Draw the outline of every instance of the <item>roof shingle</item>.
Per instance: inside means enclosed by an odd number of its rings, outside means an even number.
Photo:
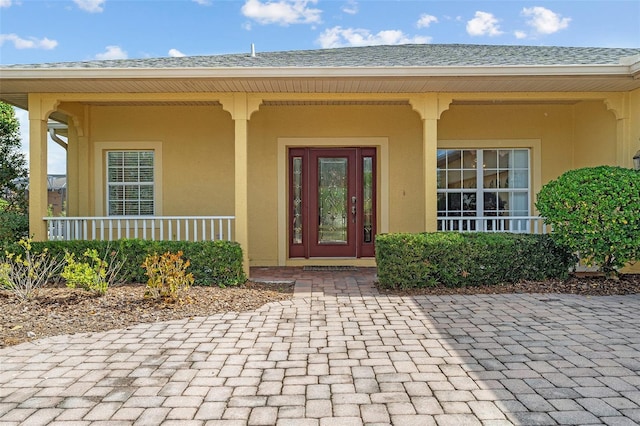
[[[249,53],[180,57],[51,63],[4,66],[8,68],[132,68],[292,68],[315,67],[435,67],[450,66],[454,67],[493,66],[542,66],[565,65],[618,65],[622,58],[633,56],[640,58],[640,48],[605,48],[583,47],[479,45],[449,44],[413,44],[411,45],[389,45],[327,49],[272,52],[261,52],[252,57]]]

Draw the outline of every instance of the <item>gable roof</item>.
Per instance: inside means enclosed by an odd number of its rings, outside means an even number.
[[[563,47],[551,46],[522,46],[439,44],[411,44],[407,45],[387,45],[311,50],[304,50],[256,53],[254,57],[247,53],[200,56],[70,62],[49,63],[29,65],[13,65],[6,68],[40,69],[55,68],[223,68],[274,68],[387,67],[466,67],[489,66],[596,65],[620,65],[623,58],[637,56],[636,61],[640,60],[640,49],[624,48]]]
[[[640,88],[640,48],[595,48],[583,47],[415,44],[411,45],[391,45],[258,53],[254,56],[248,53],[168,58],[113,60],[0,66],[0,99],[26,109],[28,93],[66,92],[71,93],[214,93],[218,92],[279,93],[380,93],[475,92],[587,92],[628,91]]]

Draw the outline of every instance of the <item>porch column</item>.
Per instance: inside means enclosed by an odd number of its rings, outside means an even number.
[[[628,142],[627,143],[628,150],[626,154],[626,163],[619,163],[622,164],[628,164],[628,167],[633,168],[634,166],[632,158],[640,149],[640,89],[637,89],[629,93],[628,98],[628,112],[626,122],[625,124],[627,129],[625,133]]]
[[[235,128],[235,222],[236,241],[240,244],[243,250],[243,265],[245,273],[249,278],[249,260],[248,253],[249,249],[248,228],[248,143],[247,139],[248,133],[248,119],[246,118],[234,118]]]
[[[640,88],[628,93],[612,93],[604,101],[608,110],[614,113],[616,120],[616,165],[621,167],[630,168],[634,167],[632,158],[640,146],[640,121],[636,119],[640,113]]]
[[[428,94],[426,95],[410,99],[411,106],[420,114],[423,124],[423,170],[424,192],[424,228],[426,232],[433,232],[437,230],[437,181],[436,177],[437,159],[437,143],[438,139],[437,130],[437,121],[439,117],[438,99],[437,94]]]
[[[260,101],[255,99],[249,98],[246,93],[234,93],[233,95],[221,97],[220,101],[224,109],[230,112],[235,126],[235,157],[234,161],[235,195],[235,240],[241,245],[243,252],[243,265],[245,274],[249,277],[249,226],[248,222],[249,218],[248,201],[248,123],[251,113],[258,109]]]
[[[47,240],[47,227],[43,219],[47,214],[48,201],[47,163],[47,123],[48,117],[53,108],[53,103],[47,103],[38,95],[30,94],[28,99],[29,119],[29,211],[29,234],[36,241],[42,241]]]

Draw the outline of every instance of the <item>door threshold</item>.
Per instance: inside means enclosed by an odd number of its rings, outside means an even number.
[[[320,265],[316,266],[308,265],[303,267],[303,271],[358,271],[358,267],[354,266],[325,265],[327,266]]]
[[[342,267],[376,267],[376,262],[374,257],[366,258],[328,258],[291,258],[287,259],[284,266],[298,267],[317,266]]]

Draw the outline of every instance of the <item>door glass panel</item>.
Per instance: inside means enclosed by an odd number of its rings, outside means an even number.
[[[347,158],[328,158],[318,157],[318,210],[319,219],[318,236],[318,243],[347,244],[347,222],[349,218],[347,194]]]
[[[302,244],[302,230],[303,232],[302,217],[302,157],[294,157],[293,160],[293,244]]]
[[[363,241],[366,243],[371,243],[373,239],[373,163],[373,157],[363,157],[363,230],[364,234]]]

